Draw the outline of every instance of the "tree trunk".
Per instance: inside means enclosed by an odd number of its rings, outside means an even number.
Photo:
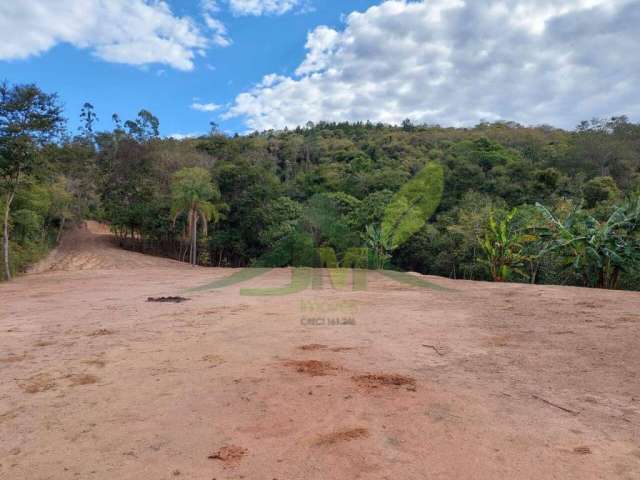
[[[188,214],[188,226],[189,230],[188,235],[188,244],[189,258],[189,262],[192,266],[193,262],[193,233],[192,222],[193,224],[192,210],[190,210]]]
[[[191,262],[192,265],[195,266],[197,265],[197,229],[198,217],[197,212],[194,211],[192,215],[193,215],[192,219],[191,248],[192,253]]]
[[[61,239],[62,233],[63,231],[66,218],[67,217],[63,216],[61,222],[57,236],[56,240],[56,244],[59,244]]]
[[[310,149],[308,145],[305,145],[305,171],[307,171],[309,170],[310,162]]]
[[[3,252],[4,264],[5,276],[6,280],[11,280],[11,273],[9,261],[9,221],[10,207],[14,197],[14,192],[10,192],[12,193],[7,194],[5,206],[3,225]]]

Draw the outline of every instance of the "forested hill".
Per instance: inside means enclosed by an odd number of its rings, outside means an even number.
[[[333,250],[339,263],[355,248],[367,247],[375,265],[451,277],[630,288],[640,288],[638,241],[640,173],[640,126],[622,117],[584,122],[571,132],[547,126],[527,127],[507,122],[481,124],[471,129],[416,125],[407,120],[400,126],[353,123],[307,125],[303,128],[230,137],[213,130],[208,136],[183,140],[165,139],[158,136],[159,120],[144,109],[136,119],[122,122],[115,114],[113,130],[94,132],[95,114],[90,103],[82,111],[83,128],[75,135],[66,134],[50,141],[35,142],[29,154],[37,158],[18,183],[4,181],[3,192],[16,191],[9,214],[12,270],[19,270],[52,243],[63,219],[93,218],[109,222],[124,246],[186,260],[193,251],[197,264],[218,266],[301,265],[318,262],[313,253],[319,246]],[[438,163],[444,174],[444,190],[435,214],[402,245],[391,245],[380,226],[395,195],[428,164]],[[15,141],[4,129],[1,167],[8,179]]]

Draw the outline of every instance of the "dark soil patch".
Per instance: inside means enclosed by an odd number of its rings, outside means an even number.
[[[11,420],[17,418],[20,408],[19,408],[0,414],[0,424],[1,424],[5,421]]]
[[[581,455],[587,455],[592,453],[590,448],[585,446],[581,446],[579,447],[575,447],[573,450],[574,453]]]
[[[330,348],[326,345],[322,344],[309,344],[301,346],[297,348],[304,351],[310,351],[329,350],[336,353],[345,352],[355,350],[355,348],[351,347],[334,347]]]
[[[365,438],[369,436],[369,431],[365,428],[356,428],[352,429],[343,430],[320,436],[314,443],[314,445],[323,446],[333,445],[339,443],[352,441],[361,438]]]
[[[353,347],[336,347],[329,349],[333,352],[339,353],[342,352],[346,352],[355,350],[355,348]]]
[[[90,360],[86,360],[82,363],[93,366],[100,368],[104,368],[106,364],[107,363],[103,360],[99,359],[94,359]]]
[[[297,348],[301,349],[299,350],[308,351],[314,351],[326,349],[329,348],[325,345],[321,344],[306,344],[308,345],[303,345]]]
[[[67,377],[70,381],[72,386],[80,386],[94,384],[98,382],[98,377],[90,374],[79,374],[75,375],[70,375]]]
[[[218,355],[213,354],[209,354],[202,357],[202,361],[208,362],[212,364],[213,366],[217,366],[222,364],[226,362],[225,361],[224,358]]]
[[[19,385],[26,393],[33,394],[42,392],[54,389],[57,386],[53,379],[49,375],[45,373],[41,373],[33,376],[26,380],[19,383]]]
[[[248,450],[242,447],[234,445],[229,445],[221,448],[217,451],[208,456],[208,459],[218,460],[223,462],[226,467],[236,466],[248,452]]]
[[[114,331],[108,329],[102,328],[103,329],[99,329],[87,335],[92,337],[97,336],[102,336],[111,335],[115,333]]]
[[[413,378],[397,374],[368,374],[366,375],[355,376],[351,378],[360,386],[368,388],[386,387],[395,386],[402,386],[415,387],[417,382]]]
[[[297,372],[312,376],[324,376],[340,369],[329,362],[316,360],[298,361],[292,360],[285,362],[287,366],[295,368]]]
[[[185,302],[190,300],[190,299],[182,297],[176,296],[171,296],[167,297],[148,297],[147,302],[166,303],[180,303]]]
[[[601,303],[590,301],[580,301],[575,303],[576,306],[580,306],[593,309],[598,308],[605,306],[603,303]]]
[[[3,358],[2,356],[0,359],[0,363],[16,363],[27,359],[29,357],[25,354],[19,355],[11,354]]]

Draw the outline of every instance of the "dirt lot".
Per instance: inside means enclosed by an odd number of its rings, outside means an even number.
[[[95,224],[66,238],[63,247],[32,274],[0,286],[0,478],[9,480],[82,479],[296,480],[301,479],[639,479],[640,470],[640,294],[557,287],[478,283],[428,277],[447,291],[410,287],[378,274],[369,274],[367,291],[333,290],[327,281],[322,289],[309,289],[287,296],[245,296],[240,288],[279,287],[290,282],[291,270],[275,270],[236,286],[193,292],[187,290],[233,274],[232,270],[198,268],[118,250]],[[179,295],[191,298],[181,304],[148,302],[146,298]]]

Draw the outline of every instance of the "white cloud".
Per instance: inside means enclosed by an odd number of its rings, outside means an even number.
[[[220,109],[221,107],[222,106],[214,103],[203,103],[195,102],[191,104],[191,108],[198,111],[205,112],[212,112]]]
[[[296,75],[302,75],[316,71],[322,70],[326,67],[334,48],[337,46],[340,36],[338,32],[326,26],[321,26],[308,34],[307,42],[305,46],[308,51],[306,58],[296,71]]]
[[[191,18],[175,16],[165,1],[155,0],[21,0],[0,2],[0,60],[22,59],[45,52],[60,43],[68,43],[77,47],[91,50],[94,55],[106,61],[136,65],[156,63],[164,64],[180,70],[189,70],[193,68],[195,55],[202,52],[212,44],[229,45],[224,26],[211,17],[214,1],[207,0],[208,10],[206,28],[198,25]],[[207,37],[210,32],[213,38]]]
[[[293,76],[270,75],[252,89],[239,95],[224,118],[244,117],[249,128],[258,130],[303,125],[308,121],[366,120],[397,123],[408,117],[416,122],[467,125],[483,120],[509,119],[529,124],[548,123],[572,128],[580,119],[625,113],[640,118],[640,64],[638,28],[640,21],[640,0],[490,0],[483,2],[468,0],[429,0],[418,2],[388,0],[362,13],[355,12],[346,17],[344,29],[339,32],[323,25],[308,34],[306,57]]]
[[[271,14],[280,15],[291,10],[301,4],[301,0],[228,0],[230,8],[233,14],[238,15],[257,15],[255,16]]]
[[[171,138],[177,140],[182,140],[190,138],[197,138],[203,135],[202,133],[198,132],[193,132],[189,133],[174,133],[168,136]]]
[[[221,10],[221,9],[217,0],[201,0],[201,6],[203,10],[203,11],[208,12],[212,14],[216,13]]]
[[[223,47],[231,46],[232,42],[228,35],[226,27],[222,22],[213,16],[219,12],[220,8],[216,0],[202,0],[201,4],[204,21],[208,28],[211,30],[213,37],[212,41],[217,45]]]
[[[217,45],[223,47],[231,46],[232,42],[228,35],[226,27],[222,22],[208,15],[205,15],[205,20],[206,24],[211,30],[213,34],[213,42]]]

